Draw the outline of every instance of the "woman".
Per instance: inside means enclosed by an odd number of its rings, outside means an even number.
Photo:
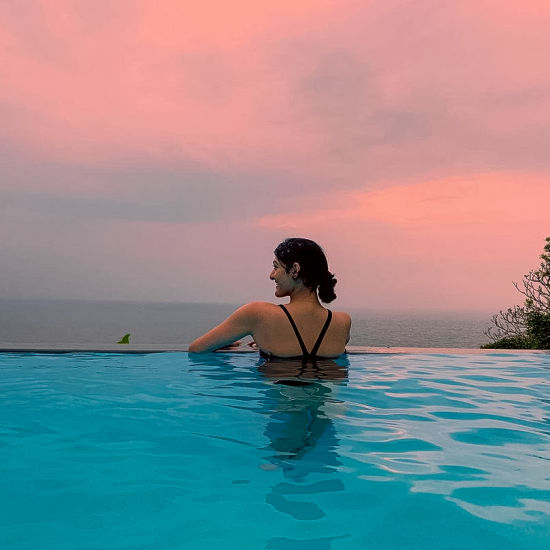
[[[319,299],[327,304],[336,298],[334,291],[336,280],[329,270],[324,252],[314,241],[300,238],[288,238],[276,247],[270,279],[275,282],[275,296],[280,298],[288,296],[291,301],[285,306],[264,302],[252,302],[241,307],[219,325],[191,343],[188,351],[196,353],[208,352],[227,345],[244,336],[251,334],[263,357],[269,358],[299,358],[313,362],[317,357],[334,358],[345,352],[345,346],[349,339],[351,322],[350,316],[343,312],[331,312],[322,306]]]

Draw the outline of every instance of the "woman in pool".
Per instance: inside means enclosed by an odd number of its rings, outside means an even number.
[[[334,358],[344,353],[350,334],[351,318],[346,312],[330,312],[319,302],[330,303],[336,298],[334,291],[336,280],[329,270],[324,252],[314,241],[301,238],[289,238],[278,245],[274,252],[273,268],[269,277],[275,284],[275,296],[279,298],[288,296],[291,300],[286,306],[263,302],[253,302],[240,307],[222,323],[191,343],[188,351],[196,353],[208,352],[228,345],[247,335],[252,336],[262,355],[267,358],[300,358],[304,360],[314,360],[318,358]]]

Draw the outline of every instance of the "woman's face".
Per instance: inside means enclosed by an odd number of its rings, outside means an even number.
[[[281,297],[288,296],[295,287],[296,285],[296,281],[286,270],[286,266],[275,257],[274,257],[272,270],[269,277],[275,282],[275,297]]]

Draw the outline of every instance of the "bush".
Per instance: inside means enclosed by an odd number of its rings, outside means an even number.
[[[485,344],[481,346],[480,345],[481,349],[533,349],[530,340],[525,336],[516,336],[512,337],[505,337],[488,344]]]
[[[550,349],[550,314],[539,312],[541,311],[532,311],[526,313],[527,325],[527,329],[524,334],[500,338],[489,344],[482,345],[481,349],[536,349],[545,350]]]
[[[527,335],[534,345],[531,349],[550,349],[550,313],[545,313],[538,311],[533,311],[528,314],[528,326]]]
[[[538,269],[532,270],[524,276],[521,289],[517,283],[513,284],[519,292],[525,296],[524,306],[516,306],[500,312],[492,317],[493,326],[488,328],[484,333],[494,342],[480,346],[484,349],[550,349],[550,237],[547,237],[544,252],[540,257],[542,261]]]

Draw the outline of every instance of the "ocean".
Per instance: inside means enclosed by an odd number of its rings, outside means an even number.
[[[176,303],[97,301],[58,300],[0,300],[0,344],[114,344],[126,333],[131,333],[130,342],[134,344],[186,344],[221,321],[239,305],[233,304]],[[483,332],[490,324],[491,312],[391,311],[379,311],[355,308],[349,310],[353,320],[350,344],[356,346],[395,347],[477,348],[488,341]],[[333,309],[345,309],[336,305]]]

